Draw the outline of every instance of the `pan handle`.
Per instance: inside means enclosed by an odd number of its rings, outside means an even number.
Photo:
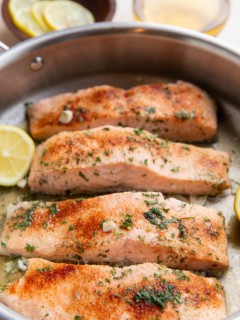
[[[3,52],[9,50],[9,47],[4,43],[0,41],[0,52],[3,51]]]

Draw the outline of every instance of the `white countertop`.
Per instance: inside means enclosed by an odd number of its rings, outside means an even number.
[[[230,15],[226,24],[223,29],[217,37],[218,38],[230,44],[235,46],[240,50],[240,0],[230,0],[231,6]],[[117,6],[116,12],[114,16],[113,21],[118,22],[125,22],[134,21],[132,13],[132,0],[116,0]],[[2,17],[0,17],[0,40],[9,46],[12,46],[20,41],[14,36],[8,30],[3,21]],[[0,0],[0,4],[3,2]]]

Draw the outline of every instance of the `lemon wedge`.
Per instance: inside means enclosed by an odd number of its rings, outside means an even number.
[[[240,222],[240,186],[239,186],[236,192],[234,202],[234,209],[236,216]]]
[[[46,22],[49,27],[53,30],[59,30],[75,26],[77,26],[94,22],[94,18],[91,12],[79,4],[75,2],[68,0],[56,0],[51,2],[45,7],[43,15]]]
[[[31,163],[35,148],[34,143],[30,136],[21,129],[17,127],[6,125],[0,125],[0,186],[12,186],[17,184],[27,173],[29,169]]]
[[[44,33],[45,30],[41,28],[31,15],[31,7],[36,0],[11,0],[9,1],[9,5],[8,7],[11,18],[16,27],[28,35],[34,37],[34,36],[38,36]]]
[[[38,1],[34,3],[33,3],[30,10],[33,17],[40,27],[47,32],[51,31],[45,21],[43,17],[43,14],[44,10],[46,7],[50,2],[51,1]]]

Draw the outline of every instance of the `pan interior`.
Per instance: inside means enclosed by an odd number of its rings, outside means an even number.
[[[232,163],[230,171],[230,177],[232,181],[232,189],[217,197],[208,198],[207,206],[215,208],[223,212],[226,219],[227,232],[228,236],[228,246],[230,262],[230,268],[220,279],[225,288],[227,302],[228,316],[239,310],[240,284],[239,268],[240,260],[240,225],[235,216],[233,208],[234,194],[237,186],[240,182],[240,154],[239,150],[240,136],[240,108],[223,99],[214,93],[214,97],[218,104],[218,109],[219,131],[217,139],[213,144],[203,145],[225,151],[230,153],[232,159]],[[51,96],[63,92],[73,91],[97,85],[107,84],[124,88],[128,88],[135,85],[160,81],[175,81],[181,79],[171,78],[162,78],[156,75],[152,75],[139,73],[109,73],[89,74],[76,78],[54,84],[47,89],[39,90],[32,94],[21,99],[4,110],[0,111],[0,122],[26,127],[25,108],[26,102],[33,102],[45,97]],[[0,212],[3,217],[7,204],[19,201],[23,198],[28,198],[28,194],[15,188],[4,189],[0,187]],[[6,275],[2,270],[0,273],[0,284],[6,284]],[[0,258],[0,265],[4,264],[4,258]],[[43,199],[43,197],[39,196],[34,199]]]

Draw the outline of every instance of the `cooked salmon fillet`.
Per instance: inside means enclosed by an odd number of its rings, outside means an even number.
[[[40,320],[44,319],[55,320],[94,320],[150,320],[154,319],[169,320],[220,320],[225,318],[226,314],[224,290],[220,282],[213,278],[206,278],[195,275],[187,271],[172,270],[160,265],[147,263],[140,265],[121,268],[114,268],[107,266],[98,266],[62,264],[53,263],[40,259],[30,259],[28,269],[22,278],[9,285],[0,295],[0,301],[32,320]]]
[[[223,270],[228,267],[227,244],[226,232],[224,226],[224,217],[215,209],[207,208],[196,205],[191,205],[172,198],[164,200],[162,193],[142,193],[126,192],[81,200],[69,200],[53,203],[33,202],[24,202],[9,207],[7,217],[1,233],[0,241],[5,244],[1,248],[1,254],[6,255],[16,254],[28,257],[39,257],[57,261],[65,260],[74,261],[82,261],[86,263],[119,263],[124,264],[150,262],[158,262],[173,268],[196,270]]]
[[[183,141],[187,142],[211,140],[217,134],[217,127],[216,108],[215,104],[206,93],[196,86],[189,83],[179,81],[175,84],[167,84],[159,83],[147,85],[136,86],[126,92],[126,97],[128,109],[127,122],[128,127],[139,127],[157,134],[162,138],[177,141]]]
[[[33,137],[42,140],[62,131],[70,131],[83,130],[89,128],[93,128],[104,125],[118,125],[143,128],[157,134],[163,138],[178,141],[202,141],[212,139],[216,134],[217,129],[216,110],[215,105],[205,92],[199,88],[191,84],[179,81],[175,84],[169,84],[159,83],[137,86],[127,91],[122,89],[106,85],[80,90],[74,93],[61,94],[57,96],[41,100],[35,103],[28,111],[30,122],[30,130]],[[66,124],[61,123],[60,118],[62,111],[70,110],[72,113],[72,119]]]
[[[159,139],[147,132],[136,129],[107,126],[84,131],[70,132],[62,132],[50,138],[45,142],[38,146],[31,168],[29,179],[29,184],[31,191],[57,195],[66,194],[91,193],[112,191],[137,190],[158,191],[172,193],[195,194],[207,194],[214,195],[229,187],[230,183],[227,174],[230,162],[228,153],[206,148],[201,148],[190,145],[170,142]]]
[[[28,110],[28,114],[30,122],[30,130],[32,135],[35,139],[42,140],[62,131],[73,131],[87,129],[91,127],[98,127],[106,124],[115,125],[119,123],[125,124],[125,114],[127,110],[125,95],[125,90],[109,86],[99,86],[91,88],[80,90],[75,93],[67,93],[58,95],[54,97],[41,100],[32,105]],[[72,121],[67,124],[61,123],[59,120],[61,113],[65,110],[71,110],[73,113]]]

